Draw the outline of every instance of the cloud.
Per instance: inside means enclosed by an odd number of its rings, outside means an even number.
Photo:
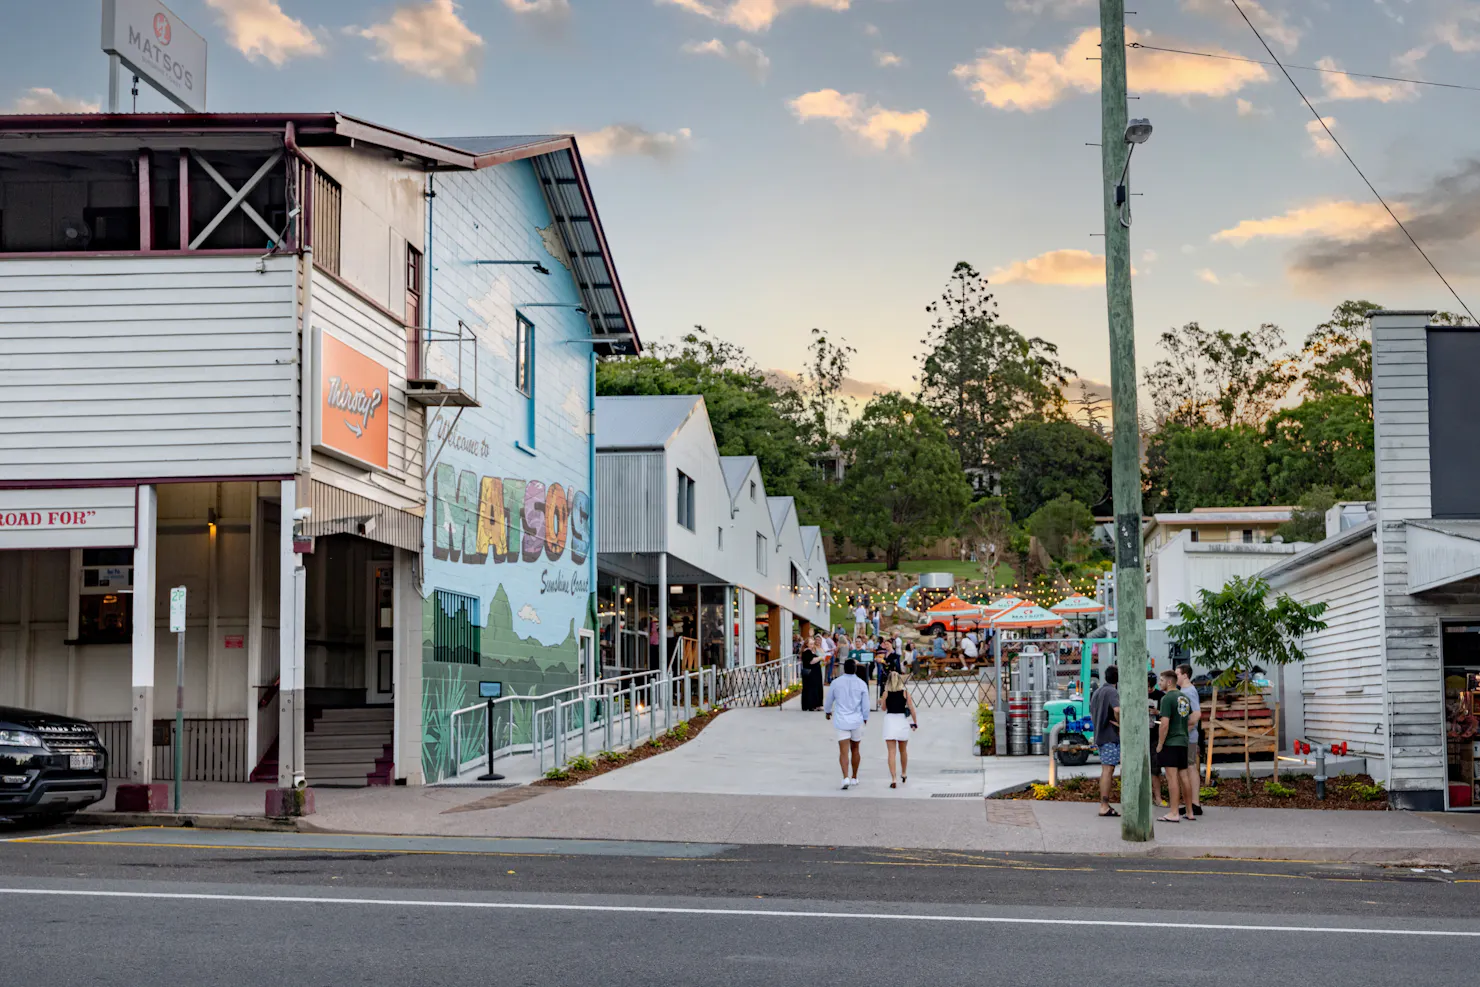
[[[474,82],[485,42],[482,37],[471,30],[458,14],[459,7],[451,0],[426,0],[398,7],[385,22],[362,29],[351,29],[359,36],[376,42],[378,48],[377,59],[393,62],[410,72],[432,79],[464,83]]]
[[[1328,130],[1335,130],[1336,120],[1331,116],[1322,116],[1319,121],[1311,120],[1305,124],[1305,129],[1312,141],[1314,153],[1323,156],[1333,156],[1338,152],[1338,148],[1334,140],[1328,135]]]
[[[876,50],[873,55],[876,64],[880,67],[900,67],[905,64],[905,60],[900,56],[891,52],[880,50]]]
[[[732,45],[727,45],[719,39],[712,39],[706,42],[690,41],[683,46],[683,51],[692,54],[711,55],[740,66],[759,81],[764,81],[768,74],[770,66],[770,60],[763,50],[747,41],[741,40]]]
[[[1204,268],[1196,271],[1195,273],[1198,279],[1206,283],[1214,285],[1218,285],[1220,282],[1218,275],[1210,269]]]
[[[867,105],[863,94],[856,93],[844,94],[835,89],[825,89],[804,94],[789,101],[789,105],[799,121],[826,120],[835,124],[839,129],[857,136],[880,151],[894,144],[903,148],[929,124],[929,113],[923,109],[908,111],[890,110],[878,105]]]
[[[956,65],[951,73],[986,106],[1030,112],[1045,109],[1071,94],[1099,92],[1101,70],[1098,59],[1099,28],[1086,28],[1060,52],[1001,47],[981,50],[975,61]],[[1217,97],[1230,95],[1253,83],[1267,81],[1270,77],[1262,65],[1132,49],[1127,52],[1129,84],[1133,92],[1180,96],[1199,95]],[[1147,39],[1151,36],[1126,29],[1127,40]],[[1204,44],[1203,49],[1228,54]]]
[[[1469,160],[1454,172],[1439,176],[1417,193],[1395,197],[1392,206],[1416,241],[1421,245],[1442,271],[1451,276],[1480,273],[1480,160]],[[1333,234],[1323,229],[1295,246],[1286,269],[1294,280],[1325,280],[1433,278],[1431,271],[1404,234],[1381,210],[1379,205],[1368,208],[1369,221],[1360,227],[1343,229]]]
[[[62,96],[50,88],[42,87],[35,87],[25,90],[21,96],[17,97],[5,112],[13,114],[75,114],[100,112],[101,104],[97,102]]]
[[[881,33],[880,29],[875,24],[865,22],[861,28],[864,34],[871,37],[878,37]]]
[[[778,17],[790,9],[810,7],[839,12],[849,10],[852,0],[655,0],[660,4],[669,4],[718,22],[752,33],[765,32]]]
[[[1215,241],[1242,244],[1254,238],[1295,238],[1315,235],[1343,242],[1356,242],[1392,225],[1392,221],[1380,203],[1343,200],[1329,200],[1289,210],[1283,214],[1262,219],[1245,220],[1231,228],[1220,231],[1211,238]],[[1397,203],[1394,208],[1398,215],[1406,219],[1407,207]]]
[[[1015,13],[1035,15],[1051,14],[1058,17],[1065,17],[1073,13],[1089,8],[1094,5],[1095,0],[1006,0],[1006,9]]]
[[[532,623],[541,623],[540,618],[538,613],[531,604],[525,603],[518,612],[517,615],[521,620]]]
[[[505,7],[518,16],[547,26],[562,27],[569,19],[571,12],[569,0],[503,0]]]
[[[999,268],[990,275],[990,280],[1000,283],[1030,283],[1084,287],[1103,284],[1105,279],[1105,257],[1081,249],[1064,249],[1046,252],[1035,257]]]
[[[1409,83],[1396,83],[1358,79],[1340,72],[1340,66],[1333,58],[1325,57],[1316,62],[1317,66],[1328,71],[1322,77],[1326,99],[1335,100],[1354,100],[1369,99],[1384,103],[1414,99],[1418,97],[1418,87]]]
[[[1260,116],[1267,116],[1271,112],[1266,108],[1262,108],[1258,107],[1248,100],[1241,97],[1236,100],[1237,115],[1241,117]]]
[[[1439,24],[1435,30],[1435,35],[1441,43],[1446,45],[1456,53],[1471,53],[1480,51],[1480,5],[1471,4],[1454,12],[1449,19]]]
[[[649,131],[639,125],[622,123],[610,125],[595,131],[580,133],[576,135],[584,157],[592,162],[619,156],[643,156],[660,160],[670,160],[689,143],[692,135],[690,128],[682,128],[672,133]]]
[[[1241,0],[1239,5],[1252,23],[1265,38],[1291,52],[1296,50],[1304,33],[1302,29],[1291,23],[1286,13],[1271,11],[1258,0]],[[1182,8],[1187,11],[1213,17],[1231,26],[1246,30],[1246,26],[1237,9],[1225,0],[1182,0]]]
[[[264,60],[279,68],[292,57],[323,54],[325,48],[311,30],[301,21],[284,12],[278,0],[207,0],[208,5],[217,11],[229,43],[251,61]]]

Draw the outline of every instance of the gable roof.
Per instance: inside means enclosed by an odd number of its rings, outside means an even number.
[[[731,456],[721,457],[720,463],[732,503],[738,498],[743,489],[746,478],[759,461],[756,456]]]
[[[794,498],[789,496],[783,497],[767,497],[767,502],[773,525],[773,532],[778,538],[784,525],[787,514],[794,509]]]
[[[800,527],[803,549],[810,564],[820,540],[821,530],[819,526],[809,526]]]
[[[596,436],[598,452],[610,451],[662,450],[702,403],[703,397],[696,395],[599,396],[596,401]]]

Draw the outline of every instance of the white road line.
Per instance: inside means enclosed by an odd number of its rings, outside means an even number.
[[[1261,925],[1152,921],[1099,920],[1078,918],[1037,918],[935,914],[883,913],[647,906],[637,906],[330,897],[271,895],[236,895],[209,893],[0,888],[0,895],[19,895],[140,899],[168,901],[213,901],[251,903],[326,904],[423,908],[454,908],[483,910],[583,912],[595,913],[688,915],[692,916],[798,918],[910,922],[930,922],[987,925],[1024,925],[1166,929],[1313,934],[1336,934],[1454,938],[1480,938],[1480,931],[1315,926]]]

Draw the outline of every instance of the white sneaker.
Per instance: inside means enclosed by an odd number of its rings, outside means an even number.
[[[850,779],[844,778],[841,784],[841,790],[847,791],[850,788],[852,783]]]
[[[855,777],[849,779],[849,783],[850,787],[856,787],[859,783],[858,779]]]

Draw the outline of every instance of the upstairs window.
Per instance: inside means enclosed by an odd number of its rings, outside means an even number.
[[[515,363],[515,383],[517,391],[528,397],[533,397],[533,369],[534,355],[533,351],[534,325],[522,315],[517,315],[516,320]]]
[[[421,325],[423,291],[422,286],[422,252],[408,244],[406,250],[405,293],[405,321],[408,326],[417,327]]]
[[[681,470],[677,474],[677,495],[676,499],[677,513],[677,523],[688,530],[694,531],[696,522],[695,491],[695,481]]]
[[[794,596],[800,593],[800,574],[798,569],[794,564],[790,564],[790,591]]]
[[[759,574],[766,575],[768,566],[768,540],[763,534],[757,533],[756,538],[756,567]]]
[[[753,479],[749,484],[749,495],[752,502],[754,502],[757,498],[757,483]]]
[[[1197,530],[1192,530],[1190,533],[1190,542],[1196,543],[1200,541],[1200,532]]]
[[[1242,541],[1246,544],[1252,544],[1254,541],[1254,532],[1250,529],[1244,529],[1242,533]]]

